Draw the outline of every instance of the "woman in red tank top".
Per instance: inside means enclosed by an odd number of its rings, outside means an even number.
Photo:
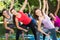
[[[30,27],[32,29],[32,32],[33,32],[35,39],[35,40],[40,40],[40,38],[39,38],[40,36],[39,36],[39,33],[36,27],[36,25],[34,25],[34,23],[32,22],[32,19],[28,17],[26,14],[23,13],[23,10],[25,9],[27,3],[27,0],[25,0],[24,4],[23,5],[19,12],[16,12],[13,8],[10,10],[11,11],[11,13],[16,16],[15,21],[16,21],[16,25],[18,29],[20,32],[17,32],[18,35],[16,35],[16,40],[18,40],[19,34],[22,34],[20,33],[22,30],[24,31],[27,32],[28,30],[25,29],[27,27]],[[19,27],[19,25],[18,22],[22,22],[24,25],[25,28]],[[27,26],[25,27],[25,26]],[[13,4],[12,4],[13,5]],[[13,6],[12,6],[13,7]]]
[[[11,10],[10,10],[12,14],[16,16],[16,18],[15,19],[17,28],[21,31],[23,30],[23,31],[27,32],[27,30],[25,28],[19,27],[18,22],[21,22],[25,25],[23,26],[29,27],[32,31],[34,35],[35,39],[36,40],[40,40],[39,36],[40,38],[39,31],[46,35],[48,35],[46,33],[41,30],[38,31],[37,29],[37,25],[35,25],[32,19],[27,16],[27,15],[23,13],[24,8],[25,9],[27,2],[27,0],[25,0],[25,1],[22,7],[19,12],[15,12],[17,11],[12,8]],[[16,40],[18,40],[17,38]],[[13,4],[12,3],[12,5],[13,5]],[[17,36],[16,35],[16,37],[17,37]]]
[[[40,37],[39,33],[37,29],[37,26],[35,25],[34,24],[31,18],[30,18],[25,14],[23,12],[24,8],[25,9],[27,2],[27,0],[25,0],[25,1],[22,7],[19,12],[15,12],[17,11],[12,8],[11,10],[10,10],[12,14],[16,16],[16,18],[15,19],[17,28],[21,31],[22,30],[26,32],[27,32],[27,30],[21,27],[19,27],[18,22],[21,22],[25,25],[23,26],[30,27],[31,28],[35,38],[35,40],[40,40],[40,38],[38,37]],[[41,30],[42,33],[48,35],[42,31]],[[17,37],[17,36],[16,35],[16,37]],[[18,40],[18,39],[17,38],[17,40]]]

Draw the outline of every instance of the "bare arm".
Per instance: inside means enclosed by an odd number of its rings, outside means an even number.
[[[47,2],[46,13],[48,16],[49,5],[48,7],[48,2]]]
[[[45,11],[46,5],[45,0],[43,0],[43,7],[42,11],[45,16]]]
[[[39,0],[39,7],[40,5],[39,9],[43,8],[42,7],[41,4],[41,0]]]
[[[29,13],[31,13],[31,8],[28,2]]]
[[[13,8],[14,4],[14,0],[11,0],[11,4],[10,7],[9,12],[10,14],[10,10]]]
[[[48,4],[47,0],[43,0],[43,9],[42,10],[44,15],[46,13],[48,15]],[[47,10],[45,10],[46,8]]]
[[[38,24],[38,31],[46,35],[49,35],[45,33],[41,28],[41,21],[39,19]]]
[[[27,31],[27,30],[19,26],[17,18],[15,18],[16,25],[19,30]]]
[[[56,32],[60,33],[60,31],[56,30]]]
[[[59,2],[58,0],[57,8],[54,14],[55,14],[55,17],[57,15],[59,8]]]
[[[27,0],[25,0],[25,1],[21,9],[19,10],[22,11],[25,9],[25,8],[27,4]]]
[[[5,29],[12,31],[10,30],[14,30],[12,29],[7,26],[7,22],[5,18],[3,22],[4,22],[4,25]]]
[[[51,12],[50,15],[53,19],[54,20],[56,20],[56,18]]]

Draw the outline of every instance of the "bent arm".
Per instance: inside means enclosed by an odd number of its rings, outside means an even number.
[[[50,15],[53,19],[54,20],[56,20],[56,18],[51,12]]]

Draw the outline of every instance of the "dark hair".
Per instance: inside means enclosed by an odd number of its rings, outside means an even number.
[[[0,16],[2,16],[2,11],[0,11]]]
[[[8,11],[5,9],[2,10],[2,15],[4,11]]]
[[[36,7],[35,9],[34,7],[34,17],[37,21],[39,16],[38,17],[35,13],[35,11],[39,9],[40,10],[42,9],[40,9]]]
[[[17,16],[13,15],[13,22],[16,27],[15,17]]]
[[[13,7],[14,8],[10,9],[11,14],[12,12],[11,11],[15,8]]]
[[[9,11],[7,9],[3,9],[1,14],[4,18],[5,16],[3,14],[4,11],[8,11],[7,12]]]

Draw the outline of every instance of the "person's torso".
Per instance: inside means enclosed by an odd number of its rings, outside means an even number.
[[[40,19],[42,20],[42,24],[43,23],[45,28],[51,29],[55,28],[49,17],[46,15],[44,15],[45,18],[44,19],[40,17]]]
[[[13,24],[13,14],[9,13],[10,18],[8,20],[6,17],[6,21],[10,23],[8,24]]]
[[[54,16],[56,17],[56,20],[54,20],[54,25],[60,27],[60,18],[58,16]]]
[[[26,25],[30,23],[31,22],[31,18],[30,18],[22,12],[19,11],[18,13],[22,15],[21,16],[19,19],[17,16],[18,21],[19,21]]]

